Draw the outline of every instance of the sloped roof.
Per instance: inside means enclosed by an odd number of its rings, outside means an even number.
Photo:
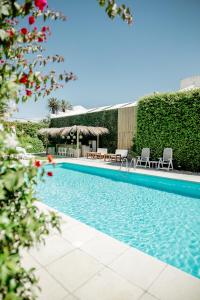
[[[55,115],[51,115],[51,118],[59,118],[68,116],[79,115],[84,114],[97,112],[111,110],[123,108],[136,106],[137,104],[137,102],[126,102],[128,103],[123,103],[119,104],[104,106],[95,108],[87,109],[83,107],[80,107],[83,109],[75,109],[68,111],[64,113],[60,113]]]

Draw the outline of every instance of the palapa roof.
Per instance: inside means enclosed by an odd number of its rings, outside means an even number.
[[[43,135],[47,135],[53,138],[55,137],[62,136],[66,136],[70,133],[76,133],[77,131],[81,134],[86,135],[91,135],[96,136],[106,134],[110,133],[108,132],[110,131],[106,128],[102,127],[84,126],[79,125],[75,125],[70,127],[52,128],[44,128],[39,130],[39,134]]]

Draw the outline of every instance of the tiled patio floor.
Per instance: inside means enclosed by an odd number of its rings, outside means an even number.
[[[46,240],[46,244],[30,250],[29,253],[23,253],[23,263],[27,268],[36,267],[36,274],[39,278],[39,283],[42,290],[38,294],[38,300],[147,300],[153,300],[157,299],[166,300],[200,300],[200,280],[160,261],[144,253],[114,239],[66,215],[62,214],[62,234],[56,233],[54,230]],[[44,210],[48,210],[48,207],[43,204],[39,203],[37,205]]]
[[[42,291],[38,293],[38,300],[157,300],[200,300],[200,280],[138,250],[116,240],[64,214],[60,214],[62,217],[62,234],[56,233],[54,230],[46,240],[46,244],[32,250],[28,253],[23,253],[23,262],[26,267],[35,267]],[[163,176],[195,181],[200,181],[200,177],[195,175],[181,174],[142,169],[136,171],[154,175],[157,174]],[[63,161],[71,161],[79,163],[119,169],[108,164],[85,160],[65,160]],[[39,208],[43,210],[50,209],[42,203],[38,203]]]

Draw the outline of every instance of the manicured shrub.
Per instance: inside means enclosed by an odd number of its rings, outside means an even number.
[[[157,94],[145,97],[138,102],[137,126],[136,149],[138,154],[140,154],[143,147],[151,147],[151,157],[156,158],[161,157],[164,148],[169,147],[173,148],[174,164],[176,168],[193,171],[200,171],[200,90],[192,90],[192,91],[161,94]]]
[[[76,125],[91,126],[96,126],[105,127],[109,129],[109,133],[110,134],[101,136],[100,141],[100,145],[103,147],[107,147],[109,152],[114,152],[117,147],[117,133],[118,111],[116,110],[109,110],[107,111],[97,112],[79,115],[56,118],[51,119],[50,127],[64,127]]]
[[[5,126],[9,128],[14,127],[16,131],[16,134],[20,141],[22,145],[26,150],[27,152],[34,153],[43,152],[45,148],[45,142],[43,137],[38,135],[38,133],[39,129],[44,128],[48,126],[48,124],[44,124],[43,122],[38,123],[30,122],[20,122],[15,121],[11,122],[5,122],[4,125]]]
[[[35,153],[44,152],[45,149],[44,148],[43,142],[39,139],[36,137],[27,136],[23,137],[20,137],[19,140],[23,148],[25,148],[27,152],[31,153]]]

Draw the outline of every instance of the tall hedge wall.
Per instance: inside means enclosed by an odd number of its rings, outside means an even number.
[[[91,126],[96,126],[105,127],[109,129],[109,134],[107,135],[103,135],[100,139],[100,145],[103,147],[107,147],[108,151],[112,151],[113,153],[117,147],[117,130],[118,114],[118,110],[111,110],[107,111],[97,112],[79,115],[56,118],[51,119],[50,127],[64,127],[76,125]]]
[[[200,90],[193,90],[193,91],[162,94],[157,94],[143,98],[138,103],[137,128],[136,149],[139,154],[143,147],[150,147],[151,151],[151,158],[157,158],[161,156],[164,148],[169,147],[173,148],[174,164],[176,168],[193,171],[200,171]]]

